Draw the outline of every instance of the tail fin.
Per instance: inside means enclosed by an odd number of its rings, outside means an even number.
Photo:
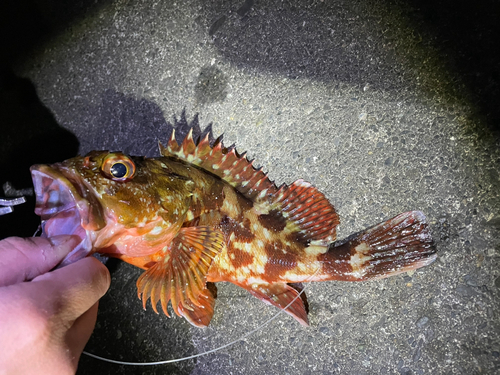
[[[387,277],[419,268],[431,264],[436,258],[436,250],[424,214],[419,211],[410,211],[399,215],[385,222],[381,223],[359,233],[353,235],[344,240],[333,243],[329,246],[328,252],[321,256],[324,263],[322,280],[328,280],[361,281]]]

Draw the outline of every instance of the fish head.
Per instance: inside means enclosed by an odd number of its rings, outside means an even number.
[[[79,245],[63,260],[62,265],[69,264],[95,252],[106,255],[117,256],[138,257],[150,255],[162,248],[173,238],[181,226],[189,206],[194,183],[189,179],[174,174],[161,159],[128,156],[119,152],[93,151],[85,156],[79,156],[53,165],[33,165],[31,171],[36,197],[35,213],[42,218],[42,236],[49,237],[65,234],[78,235],[81,239]]]

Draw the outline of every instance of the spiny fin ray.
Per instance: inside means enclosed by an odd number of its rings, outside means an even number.
[[[305,326],[309,326],[306,308],[304,301],[306,301],[305,296],[304,299],[297,297],[299,293],[294,286],[282,283],[276,283],[272,284],[255,284],[251,286],[245,286],[244,288],[248,290],[251,294],[268,304],[275,306],[281,309],[285,309],[291,302],[291,305],[284,311],[290,315],[300,323]]]
[[[274,196],[270,204],[270,210],[279,211],[291,224],[290,231],[295,232],[300,234],[302,240],[307,242],[314,241],[322,241],[325,245],[336,239],[336,227],[339,223],[339,218],[334,208],[322,193],[309,183],[300,179],[288,186],[282,186]]]
[[[206,274],[209,268],[205,264],[207,258],[211,264],[215,256],[224,248],[223,234],[208,227],[189,227],[181,228],[177,236],[173,239],[166,252],[165,258],[152,266],[143,273],[137,281],[138,295],[142,298],[144,309],[150,297],[154,311],[158,313],[156,305],[159,300],[164,312],[168,317],[167,306],[169,299],[175,313],[179,316],[183,316],[193,324],[200,327],[207,326],[211,319],[214,305],[213,296],[206,286]]]
[[[226,147],[223,144],[221,135],[214,142],[211,130],[207,127],[202,133],[203,136],[193,136],[193,128],[190,129],[180,142],[177,136],[177,127],[173,129],[169,140],[166,146],[160,145],[160,151],[163,156],[178,159],[197,166],[219,177],[228,183],[246,197],[252,200],[256,200],[260,193],[265,190],[266,192],[265,197],[271,197],[278,189],[276,186],[261,169],[253,167],[253,161],[249,161],[245,153],[239,154],[233,145]]]

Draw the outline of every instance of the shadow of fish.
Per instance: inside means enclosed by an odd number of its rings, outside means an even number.
[[[233,146],[224,147],[221,137],[213,139],[210,126],[201,131],[196,118],[188,125],[183,112],[180,122],[176,120],[168,144],[160,147],[161,157],[151,158],[129,156],[119,152],[97,151],[52,165],[35,165],[31,169],[37,200],[35,212],[42,217],[43,236],[49,237],[61,234],[77,234],[83,241],[64,259],[62,266],[94,253],[118,258],[146,270],[137,281],[138,294],[145,308],[149,298],[156,313],[158,301],[167,316],[169,300],[174,312],[199,328],[207,326],[213,316],[216,294],[215,282],[231,282],[247,290],[262,301],[282,309],[290,305],[285,311],[304,325],[308,325],[307,300],[303,294],[298,297],[303,281],[360,281],[387,277],[428,265],[436,259],[436,251],[424,215],[418,211],[407,212],[335,243],[339,219],[333,207],[321,192],[305,181],[299,179],[290,185],[277,186],[243,154],[239,154]]]

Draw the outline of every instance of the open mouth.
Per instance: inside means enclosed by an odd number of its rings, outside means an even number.
[[[73,183],[60,171],[46,165],[36,165],[30,168],[36,197],[36,202],[35,213],[41,217],[42,233],[42,237],[48,238],[59,235],[75,235],[81,238],[81,242],[66,256],[59,266],[60,267],[70,264],[89,255],[92,251],[92,238],[94,231],[89,228],[86,229],[91,218],[91,206],[88,200],[83,197],[79,191],[77,183]]]

